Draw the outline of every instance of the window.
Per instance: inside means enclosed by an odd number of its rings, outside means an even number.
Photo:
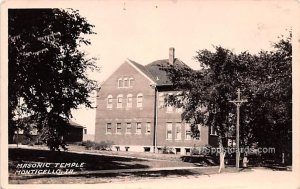
[[[146,127],[146,134],[150,134],[151,130],[151,123],[149,122],[147,122]]]
[[[182,113],[183,111],[183,107],[176,107],[176,112],[178,113]]]
[[[123,81],[124,87],[127,88],[129,87],[129,83],[128,78],[124,78]]]
[[[112,126],[111,128],[111,123],[107,123],[106,128],[106,132],[107,134],[111,134]]]
[[[217,132],[215,126],[211,126],[210,129],[210,135],[217,135]]]
[[[128,94],[127,97],[127,107],[130,108],[132,107],[132,94]]]
[[[134,80],[135,79],[131,78],[129,80],[129,87],[133,88],[131,87],[133,87]]]
[[[142,125],[139,121],[137,124],[136,130],[136,134],[141,134],[142,133],[141,128],[142,130]]]
[[[126,133],[130,134],[131,133],[131,129],[132,127],[131,123],[127,123],[126,126]]]
[[[197,126],[197,130],[195,132],[195,140],[200,140],[201,129],[201,125],[199,123]]]
[[[177,140],[181,140],[181,123],[176,123],[175,132],[176,133],[175,138]]]
[[[107,108],[112,108],[112,103],[113,99],[112,95],[109,95],[107,98]]]
[[[180,103],[181,107],[176,107],[176,112],[178,113],[182,113],[183,111],[183,97],[181,92],[177,92],[179,93],[176,93],[176,97],[177,99]]]
[[[164,102],[165,96],[164,98],[164,93],[159,93],[159,107],[162,107],[160,108],[164,107]]]
[[[167,140],[171,140],[172,138],[172,123],[167,123],[166,134],[166,138]]]
[[[192,135],[191,130],[191,125],[188,123],[186,123],[185,126],[185,139],[187,140],[191,140]]]
[[[116,126],[116,132],[117,134],[121,134],[121,123],[117,123]]]
[[[122,108],[123,95],[118,95],[117,98],[117,108]]]
[[[83,134],[87,134],[87,129],[83,129]]]
[[[142,107],[143,106],[142,102],[143,104],[143,95],[141,93],[137,95],[137,107]]]
[[[173,106],[169,105],[167,105],[167,112],[172,112],[173,110]],[[170,93],[169,92],[168,96],[172,96],[174,94]]]
[[[118,80],[118,88],[123,88],[123,79],[121,78],[119,79]]]

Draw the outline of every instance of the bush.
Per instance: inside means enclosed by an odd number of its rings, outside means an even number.
[[[99,143],[88,140],[86,141],[81,142],[81,145],[79,142],[78,145],[86,146],[85,147],[85,149],[89,149],[88,150],[90,149],[101,150],[111,150],[111,148],[113,144],[113,142],[111,141],[103,141],[99,142]]]
[[[91,149],[95,146],[95,142],[88,140],[87,141],[86,140],[84,144],[81,144],[86,147],[84,148],[90,150]]]
[[[95,148],[94,146],[95,150],[110,150],[112,145],[113,145],[113,142],[109,141],[102,141],[99,143],[95,143]]]
[[[165,154],[174,154],[173,148],[165,146],[164,146],[162,150],[162,153]]]

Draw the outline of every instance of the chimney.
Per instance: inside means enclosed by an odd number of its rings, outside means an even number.
[[[173,64],[175,59],[175,49],[172,47],[170,47],[169,50],[169,64]]]

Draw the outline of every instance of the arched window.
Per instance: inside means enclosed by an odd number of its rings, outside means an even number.
[[[123,80],[124,88],[128,88],[129,86],[129,82],[127,77],[126,76]]]
[[[128,94],[127,97],[127,107],[130,108],[132,107],[132,94]]]
[[[123,79],[121,78],[119,79],[118,80],[118,88],[123,88]]]
[[[107,108],[112,108],[113,106],[113,96],[112,95],[108,95],[107,100]]]
[[[137,107],[143,107],[143,94],[141,93],[140,92],[137,96]]]
[[[134,79],[133,78],[129,78],[129,87],[132,88],[133,87]]]
[[[117,97],[117,108],[122,108],[123,99],[123,95],[121,94],[120,93]]]

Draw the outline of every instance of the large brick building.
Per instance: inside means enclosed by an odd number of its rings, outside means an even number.
[[[190,124],[182,121],[181,118],[182,109],[165,105],[165,97],[176,92],[172,90],[172,84],[168,78],[166,72],[159,68],[168,64],[176,64],[186,66],[182,61],[174,57],[174,48],[169,48],[169,59],[159,60],[153,62],[145,66],[130,60],[124,62],[102,85],[97,98],[97,104],[95,132],[95,141],[99,142],[108,140],[113,141],[116,146],[120,146],[121,151],[129,147],[129,151],[161,151],[164,147],[172,148],[174,153],[183,154],[189,154],[191,150],[194,146],[203,146],[210,143],[211,138],[215,138],[210,128],[203,126],[199,126],[200,134],[193,139],[191,131]]]

